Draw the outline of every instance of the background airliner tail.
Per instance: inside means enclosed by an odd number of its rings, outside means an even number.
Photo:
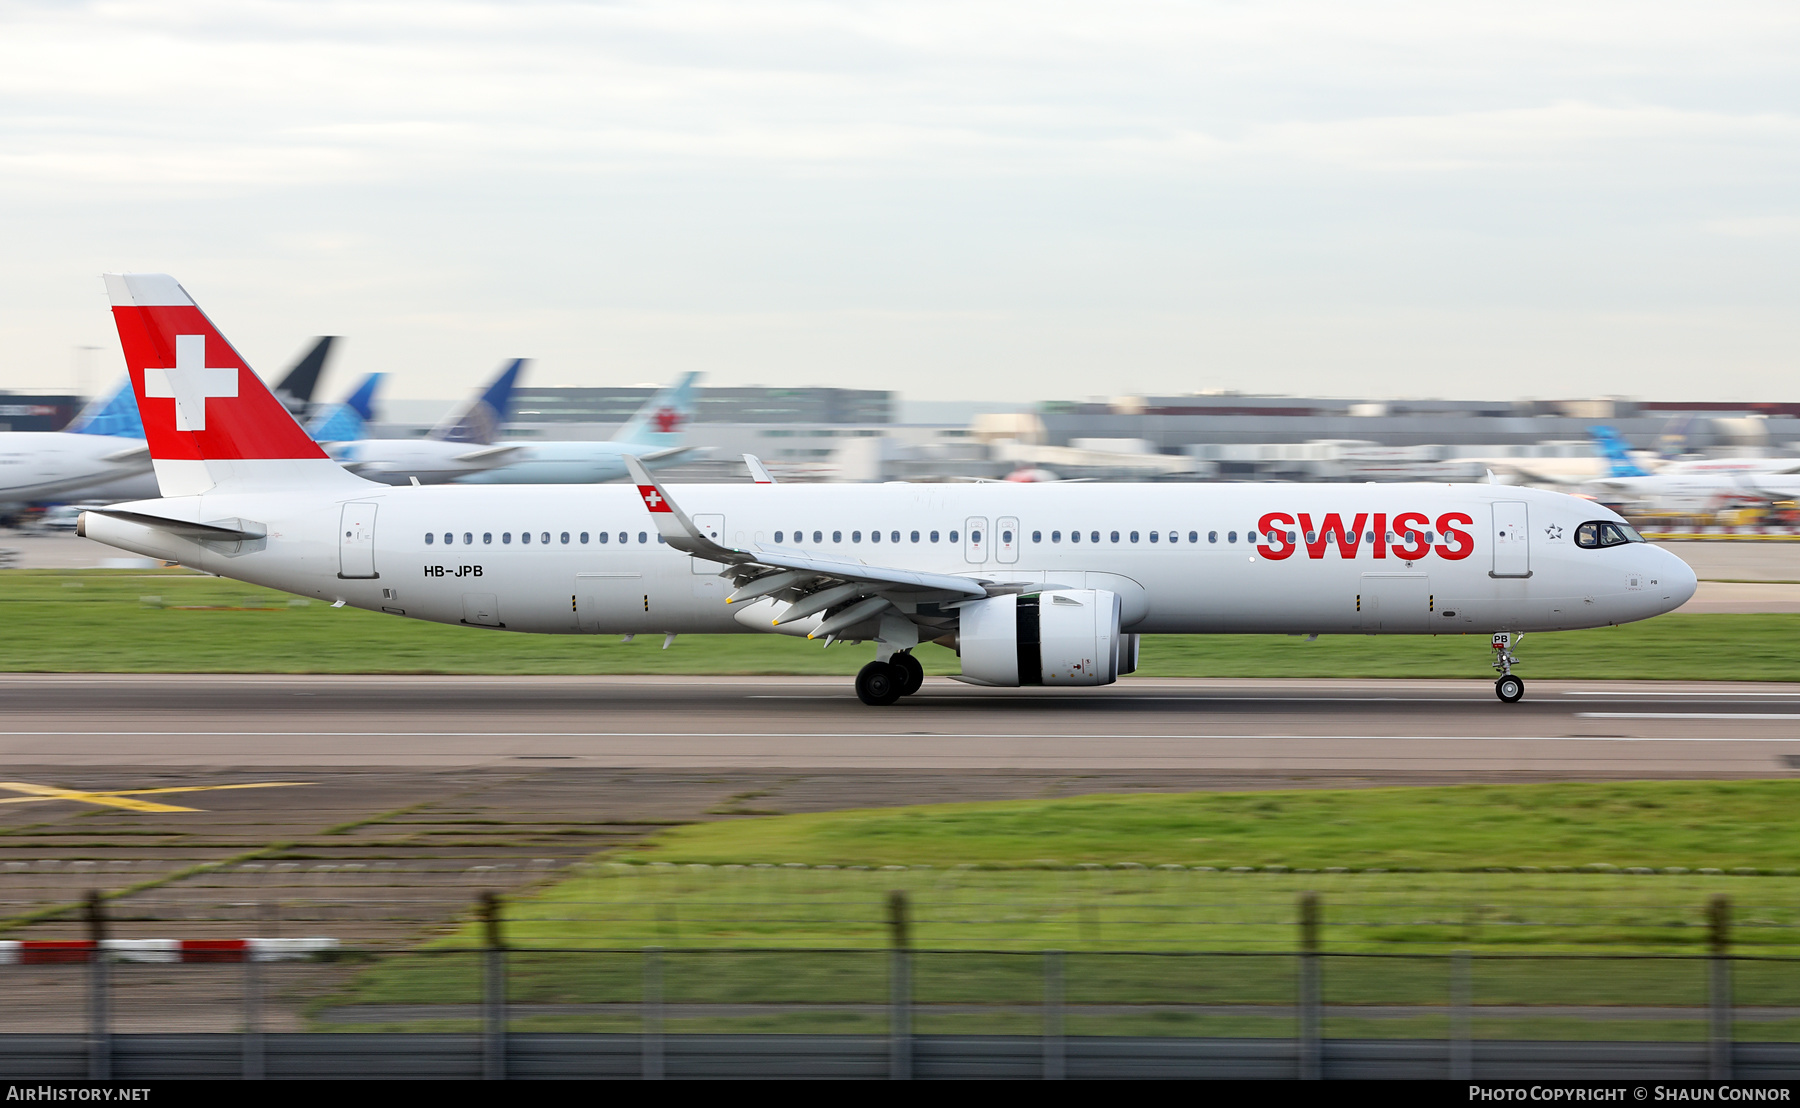
[[[1612,427],[1604,425],[1595,425],[1590,428],[1590,433],[1594,440],[1596,449],[1610,464],[1608,477],[1630,477],[1649,476],[1648,471],[1641,467],[1631,455],[1629,443]]]
[[[373,406],[375,393],[385,375],[379,371],[369,374],[354,392],[343,401],[324,411],[308,428],[309,433],[317,442],[352,442],[363,438],[366,424],[374,419]]]
[[[612,441],[625,444],[661,448],[673,447],[681,442],[686,425],[692,421],[695,413],[695,384],[701,375],[698,371],[685,373],[674,383],[661,389],[614,434]]]
[[[104,278],[159,487],[165,497],[198,495],[220,487],[234,491],[340,485],[358,488],[366,483],[343,470],[314,442],[173,277],[163,274],[106,274]]]
[[[63,429],[70,433],[143,439],[145,434],[130,379],[126,378],[112,395],[95,399]]]
[[[529,359],[517,358],[506,364],[493,382],[464,408],[448,418],[430,433],[429,438],[445,441],[483,445],[491,444],[498,435],[501,426],[510,420],[513,388]]]

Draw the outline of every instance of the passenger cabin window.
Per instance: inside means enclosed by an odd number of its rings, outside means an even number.
[[[910,541],[915,544],[920,543],[921,535],[917,530],[910,532]]]
[[[579,535],[579,541],[581,544],[585,544],[589,543],[590,537],[590,533],[586,532],[581,532]]]
[[[1063,534],[1058,530],[1053,530],[1051,533],[1051,543],[1060,543]]]
[[[774,533],[774,543],[779,544],[783,542],[784,532],[779,530]]]
[[[1013,532],[1009,530],[1002,532],[1002,542],[1009,544],[1013,542]]]
[[[948,542],[953,544],[959,541],[959,532],[955,530],[951,530],[948,534]]]
[[[1228,543],[1236,543],[1238,540],[1238,533],[1234,531],[1227,532],[1227,539]]]
[[[1032,534],[1032,543],[1037,544],[1042,542],[1042,531],[1034,531]]]
[[[1589,521],[1578,526],[1574,534],[1577,547],[1593,549],[1646,541],[1636,531],[1628,526],[1608,521]]]
[[[1100,534],[1097,530],[1090,533],[1090,541],[1097,544],[1100,540]],[[1116,531],[1114,535],[1116,542]]]
[[[890,534],[890,540],[895,543],[901,542],[900,532],[896,531],[892,531]]]
[[[483,534],[483,544],[492,544],[493,536],[491,532]]]
[[[551,534],[548,532],[542,532],[540,538],[541,543],[548,545],[551,541]]]
[[[504,532],[502,535],[502,544],[510,544],[512,540],[512,533],[508,532]]]
[[[618,536],[618,542],[621,544],[625,544],[629,542],[629,533],[620,532]]]
[[[473,541],[473,537],[472,533],[465,533],[463,537],[463,543],[466,545],[472,545]]]
[[[521,544],[530,544],[532,540],[531,532],[521,532]]]
[[[1148,533],[1149,542],[1156,543],[1160,541],[1160,532],[1154,531]]]
[[[877,530],[870,532],[870,541],[873,543],[878,543],[882,541],[881,533]]]
[[[851,541],[854,543],[860,543],[862,534],[859,530],[851,532]]]
[[[934,530],[929,533],[929,541],[934,544],[940,541],[940,534],[938,531]]]
[[[1080,531],[1071,531],[1070,536],[1070,541],[1073,543],[1078,543],[1082,541]]]
[[[644,544],[648,542],[647,532],[638,532],[638,541],[640,544]]]
[[[813,531],[813,541],[816,545],[822,543],[822,532],[818,531]]]
[[[834,531],[832,534],[832,543],[842,543],[842,531]]]
[[[428,545],[434,544],[435,537],[433,533],[425,533],[425,543]]]
[[[1217,543],[1218,539],[1218,533],[1215,531],[1208,531],[1208,543]]]
[[[1139,540],[1139,532],[1135,531],[1129,532],[1129,541],[1136,544]]]
[[[603,532],[599,532],[596,536],[599,543],[605,544],[610,541],[610,533]]]

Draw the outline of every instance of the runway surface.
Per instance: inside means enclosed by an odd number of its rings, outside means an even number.
[[[1131,680],[1096,690],[987,690],[933,677],[919,694],[889,709],[862,706],[843,678],[519,677],[253,677],[162,675],[52,676],[0,676],[0,765],[49,767],[524,768],[912,771],[1181,771],[1188,772],[1566,776],[1774,776],[1800,767],[1800,687],[1771,684],[1532,682],[1521,705],[1501,705],[1487,681],[1359,681]]]

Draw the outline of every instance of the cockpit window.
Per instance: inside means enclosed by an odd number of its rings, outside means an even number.
[[[1646,541],[1643,537],[1628,525],[1607,521],[1589,521],[1578,526],[1575,533],[1575,542],[1578,547],[1593,549]]]

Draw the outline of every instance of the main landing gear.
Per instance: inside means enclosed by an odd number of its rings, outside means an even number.
[[[884,706],[893,704],[902,697],[917,692],[922,685],[924,675],[921,663],[908,652],[894,653],[888,662],[874,661],[864,666],[857,676],[855,684],[859,699],[870,706]]]
[[[1524,636],[1505,633],[1495,633],[1492,640],[1492,646],[1496,653],[1496,659],[1492,667],[1502,674],[1495,684],[1496,695],[1502,702],[1510,704],[1519,702],[1524,695],[1525,687],[1523,680],[1511,673],[1511,668],[1519,662],[1510,648]]]

